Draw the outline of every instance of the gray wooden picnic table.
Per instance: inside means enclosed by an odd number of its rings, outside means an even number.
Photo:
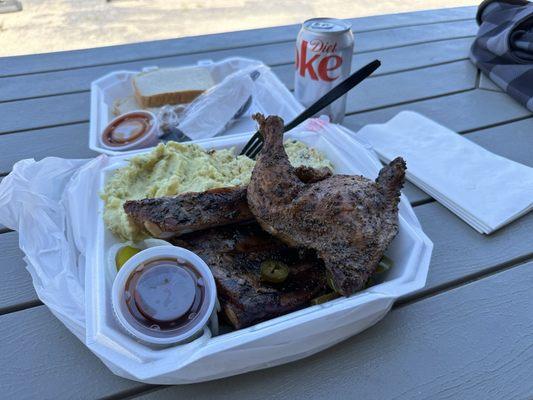
[[[116,377],[59,322],[37,298],[18,246],[18,234],[0,226],[0,398],[18,399],[35,398],[58,399],[90,398],[193,399],[297,398],[306,399],[339,398],[386,399],[533,399],[533,212],[488,237],[479,234],[423,192],[409,184],[404,188],[424,229],[435,245],[426,288],[414,295],[400,299],[386,318],[370,329],[326,351],[294,363],[213,382],[175,387],[152,386]],[[354,67],[378,57],[384,63],[377,73],[349,95],[345,125],[356,131],[365,124],[385,121],[401,110],[416,110],[498,154],[533,167],[533,116],[476,71],[467,56],[476,30],[474,7],[468,7],[351,19],[355,36]],[[0,177],[9,173],[16,160],[48,157],[87,158],[97,155],[87,148],[90,82],[111,71],[152,65],[165,66],[183,65],[203,59],[216,59],[237,55],[266,61],[289,88],[293,87],[293,52],[298,25],[111,47],[0,59]]]

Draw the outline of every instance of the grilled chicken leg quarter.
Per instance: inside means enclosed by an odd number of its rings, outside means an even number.
[[[336,291],[347,296],[363,288],[376,267],[388,246],[398,232],[398,205],[405,174],[406,166],[403,158],[397,158],[381,170],[376,182],[360,176],[334,175],[316,183],[304,183],[296,175],[283,146],[283,120],[276,116],[265,117],[257,113],[253,118],[259,123],[264,142],[264,146],[257,160],[247,192],[247,199],[250,210],[264,229],[290,246],[302,247],[315,250],[324,263]]]

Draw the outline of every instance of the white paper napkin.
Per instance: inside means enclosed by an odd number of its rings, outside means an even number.
[[[533,168],[518,163],[492,153],[449,129],[415,112],[405,111],[397,115],[385,124],[367,125],[356,134],[357,138],[371,145],[383,161],[388,162],[399,155],[407,161],[407,179],[425,191],[481,233],[491,233],[533,209]]]

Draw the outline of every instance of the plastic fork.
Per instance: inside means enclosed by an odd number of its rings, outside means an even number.
[[[284,127],[284,132],[291,130],[307,119],[311,117],[345,94],[373,73],[382,63],[378,60],[374,60],[351,75],[324,95]],[[242,150],[240,155],[245,155],[254,160],[263,147],[263,138],[258,130],[247,143]]]

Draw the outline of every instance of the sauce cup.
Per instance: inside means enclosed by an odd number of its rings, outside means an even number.
[[[143,250],[129,259],[118,272],[112,287],[112,307],[117,320],[124,330],[140,341],[148,344],[164,346],[189,342],[200,336],[209,323],[212,316],[216,311],[216,285],[211,271],[202,259],[191,251],[175,246],[159,246]]]
[[[157,144],[159,140],[159,125],[157,117],[154,113],[144,110],[136,110],[120,115],[112,120],[103,131],[100,137],[100,141],[105,148],[115,150],[129,150],[145,148],[153,146]]]

